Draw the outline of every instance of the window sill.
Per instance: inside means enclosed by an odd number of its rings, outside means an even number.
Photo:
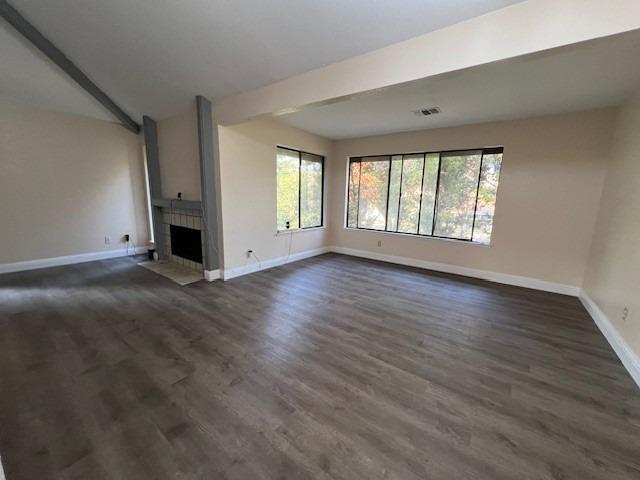
[[[297,229],[277,230],[276,232],[276,236],[286,235],[296,233],[310,232],[322,230],[326,229],[326,226],[322,225],[324,226],[306,228],[302,229],[298,228]]]
[[[372,230],[349,227],[343,227],[343,230],[358,232],[370,233],[405,237],[423,240],[435,241],[439,241],[461,245],[468,245],[478,247],[491,248],[491,244],[485,244],[463,240],[429,236],[398,232],[391,232],[379,230]]]

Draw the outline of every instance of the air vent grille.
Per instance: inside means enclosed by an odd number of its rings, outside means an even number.
[[[437,114],[441,113],[441,109],[438,107],[428,107],[430,108],[425,108],[413,111],[414,115],[419,116],[428,116]]]

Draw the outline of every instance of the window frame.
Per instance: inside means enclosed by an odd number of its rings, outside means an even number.
[[[325,190],[325,157],[326,156],[278,144],[276,146],[276,233],[293,232],[323,228],[325,225],[324,212]],[[278,153],[278,149],[291,151],[298,154],[298,228],[279,229],[277,223],[278,214],[277,209],[277,195],[278,167],[277,163]],[[302,183],[302,154],[311,155],[320,158],[321,167],[321,199],[320,220],[320,224],[306,227],[302,227],[302,213],[301,209],[302,205],[301,199]]]
[[[490,246],[493,240],[493,227],[490,243],[481,243],[473,240],[477,215],[478,201],[484,159],[485,155],[501,154],[504,158],[504,146],[489,146],[487,147],[430,151],[352,156],[348,158],[345,204],[345,217],[344,228],[349,230],[375,232],[396,235],[404,235],[414,237],[462,242],[469,244],[483,246]],[[437,218],[438,202],[443,153],[447,156],[456,156],[453,154],[467,154],[471,152],[480,152],[481,156],[476,187],[476,193],[471,232],[471,238],[459,238],[434,235]],[[385,229],[358,227],[360,195],[358,195],[355,227],[349,226],[349,201],[351,174],[351,168],[354,163],[361,163],[364,158],[388,157],[389,171],[387,182],[387,198],[385,214]],[[400,191],[398,201],[399,206],[402,198],[402,175],[404,168],[404,157],[415,155],[423,155],[423,169],[421,183],[419,212],[417,233],[393,231],[386,230],[389,223],[388,219],[392,163],[394,157],[401,157],[400,180]],[[438,154],[438,166],[434,198],[431,234],[420,234],[420,225],[422,210],[422,197],[424,193],[424,183],[425,169],[427,156]],[[399,223],[400,208],[398,205],[396,228]],[[358,193],[360,189],[361,176],[361,166],[358,182]],[[502,172],[502,159],[501,161],[500,175]],[[497,201],[497,188],[496,190],[496,205]]]

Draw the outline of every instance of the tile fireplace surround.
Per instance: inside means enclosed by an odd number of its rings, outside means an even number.
[[[201,243],[203,255],[203,260],[206,251],[205,246],[205,237],[202,231],[203,229],[202,213],[199,209],[167,208],[162,208],[162,215],[163,233],[165,237],[165,245],[164,258],[172,262],[180,264],[195,271],[204,272],[203,264],[175,255],[171,254],[171,244],[170,225],[173,225],[200,230],[201,234]]]

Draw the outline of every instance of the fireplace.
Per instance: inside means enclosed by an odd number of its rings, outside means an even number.
[[[171,251],[172,255],[178,256],[202,264],[201,230],[175,225],[170,225]]]
[[[202,230],[203,225],[201,211],[193,209],[177,208],[162,208],[162,220],[164,232],[164,258],[174,263],[180,264],[198,272],[202,272],[204,268],[203,264],[204,254],[204,238]]]

